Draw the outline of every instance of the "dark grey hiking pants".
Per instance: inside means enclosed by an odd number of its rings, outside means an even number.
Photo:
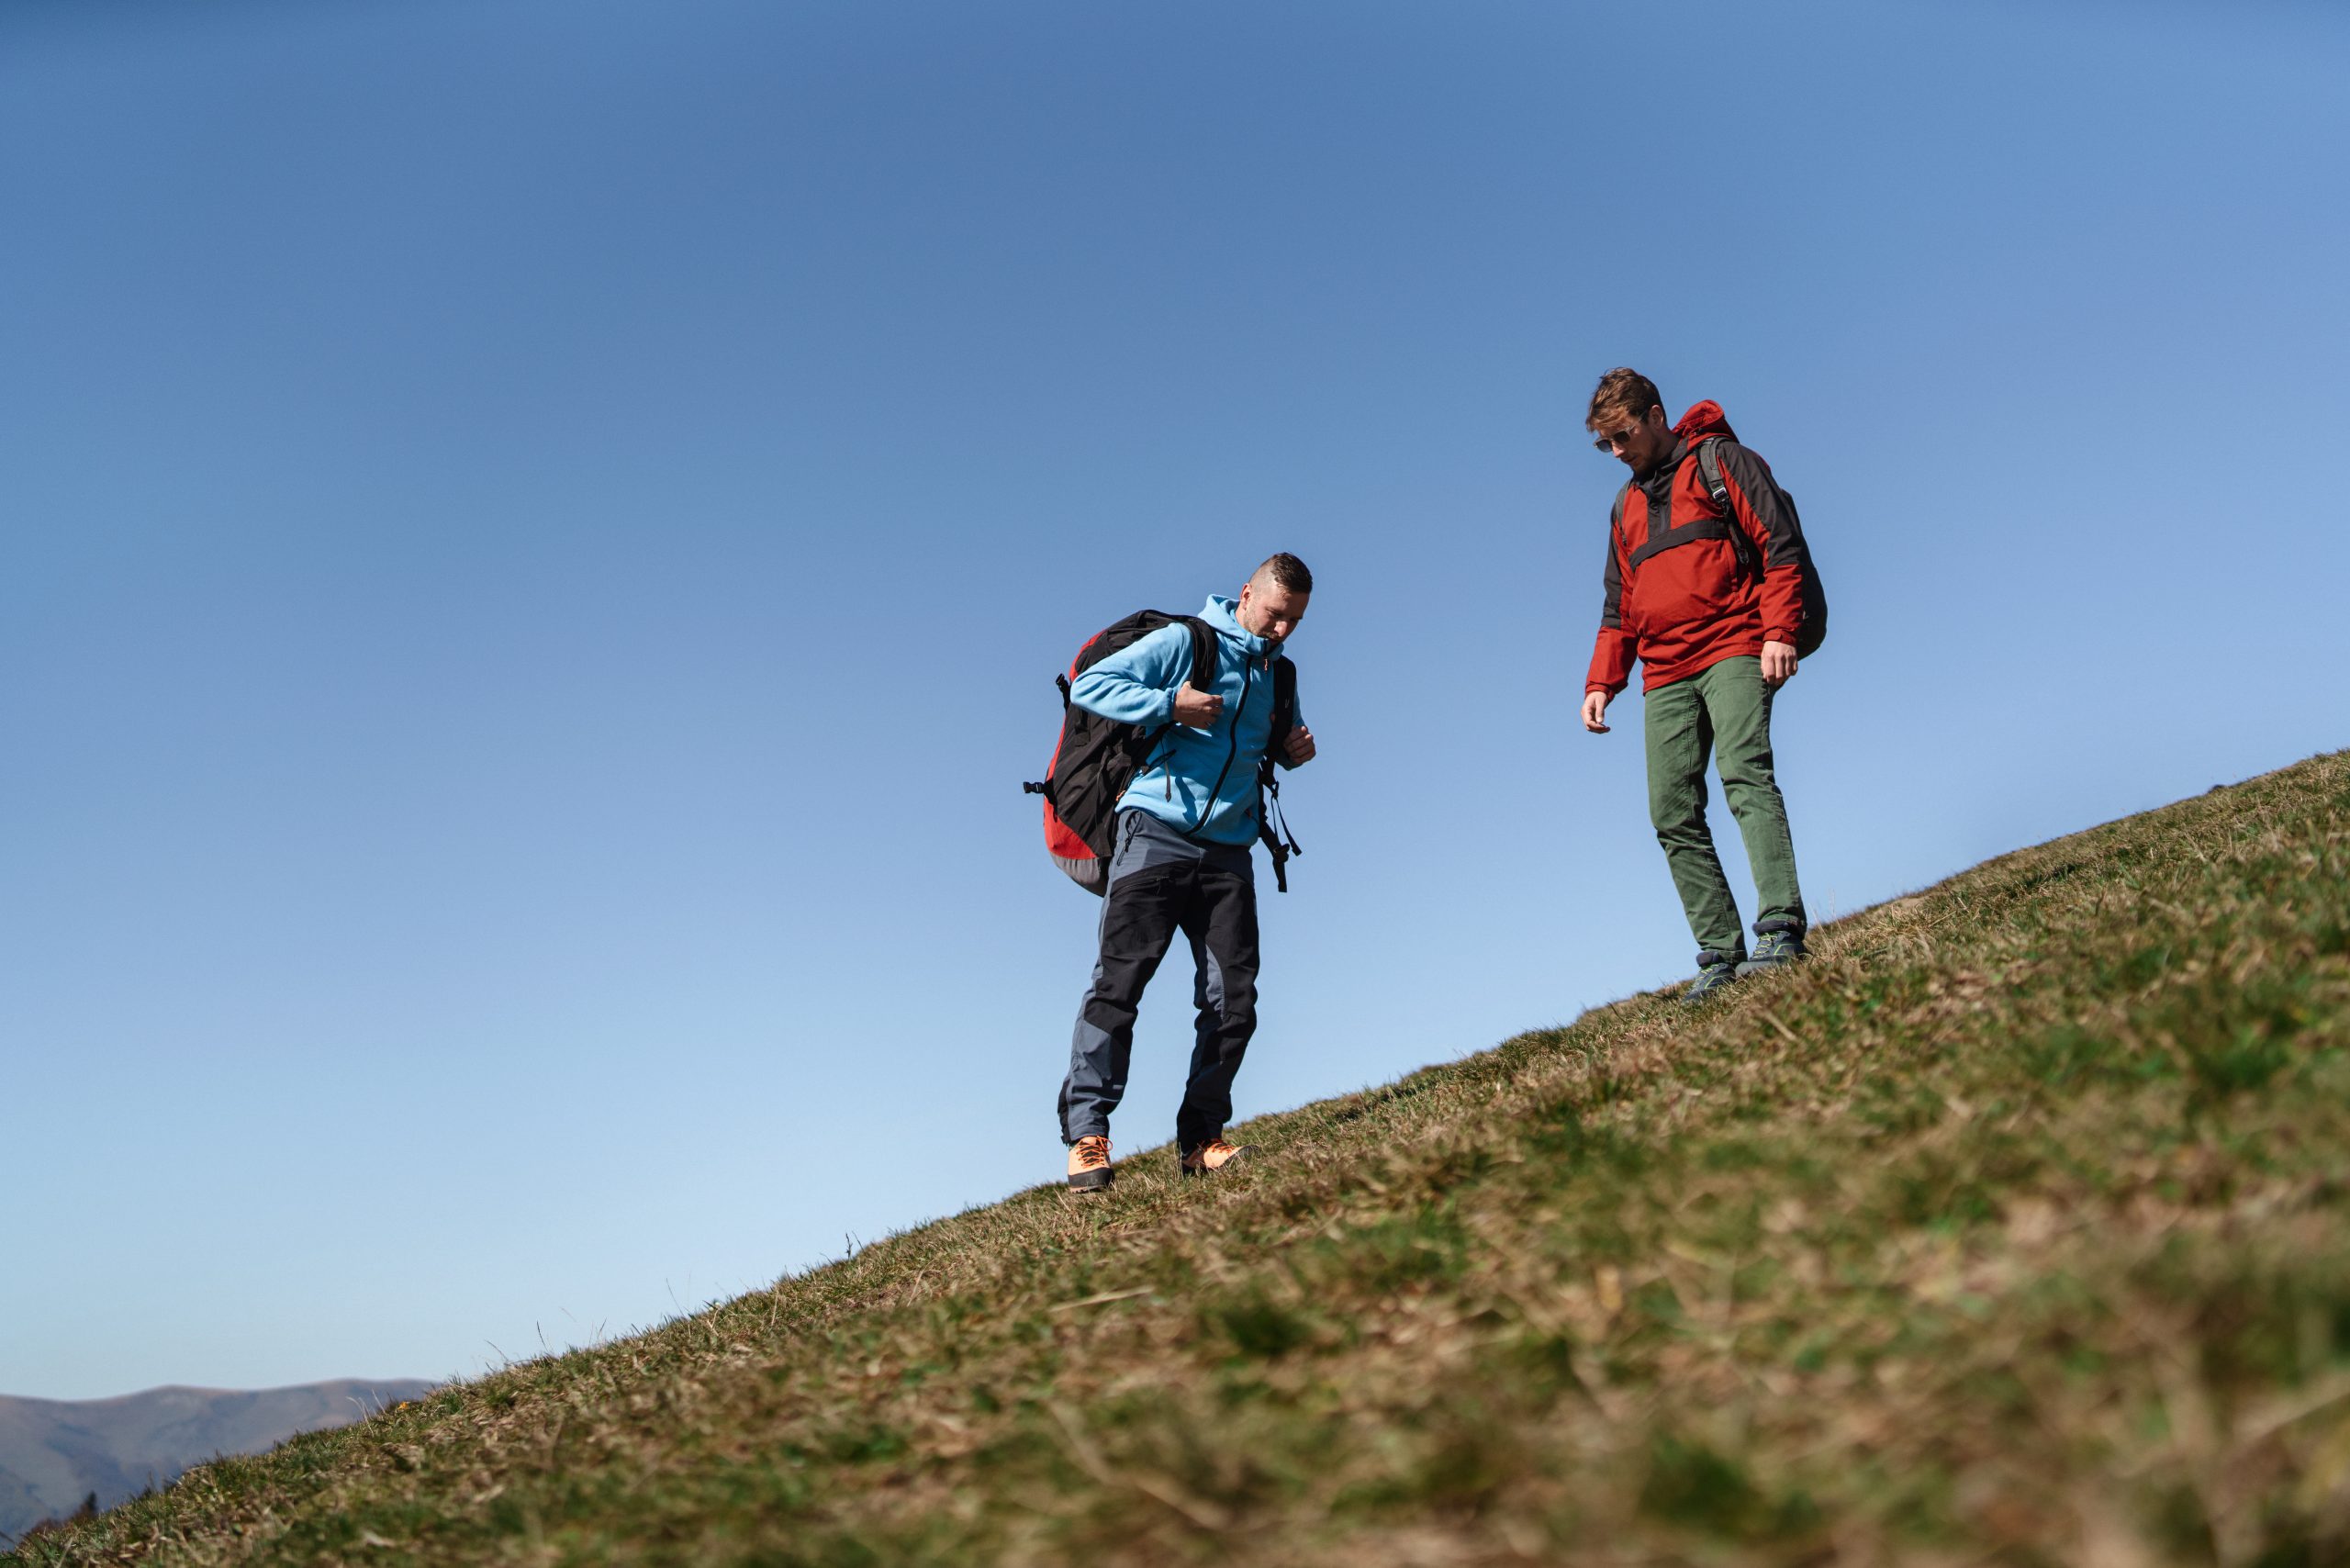
[[[1232,1113],[1230,1089],[1255,1027],[1259,940],[1250,846],[1228,846],[1194,842],[1141,812],[1121,812],[1099,931],[1099,956],[1074,1028],[1069,1067],[1058,1105],[1065,1141],[1105,1133],[1126,1088],[1134,1027],[1142,993],[1179,930],[1188,938],[1194,963],[1195,1046],[1176,1129],[1179,1145],[1187,1150],[1219,1138]]]

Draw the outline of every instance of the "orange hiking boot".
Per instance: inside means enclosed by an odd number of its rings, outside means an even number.
[[[1080,1138],[1069,1146],[1068,1163],[1068,1186],[1074,1192],[1091,1192],[1107,1190],[1113,1182],[1113,1171],[1110,1157],[1110,1142],[1106,1136],[1095,1135]]]
[[[1182,1153],[1181,1164],[1181,1173],[1187,1176],[1211,1176],[1226,1170],[1236,1162],[1257,1153],[1257,1146],[1235,1146],[1220,1138]]]

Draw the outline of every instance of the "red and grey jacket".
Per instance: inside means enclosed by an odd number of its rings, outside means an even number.
[[[1643,665],[1643,691],[1687,678],[1728,657],[1760,654],[1765,640],[1794,644],[1802,617],[1802,566],[1796,523],[1762,457],[1738,444],[1719,405],[1707,399],[1693,406],[1673,429],[1679,440],[1666,462],[1626,485],[1615,503],[1605,569],[1605,606],[1585,689],[1613,696],[1625,689],[1635,657]],[[1719,436],[1717,451],[1729,502],[1729,516],[1713,502],[1695,456],[1698,442]]]

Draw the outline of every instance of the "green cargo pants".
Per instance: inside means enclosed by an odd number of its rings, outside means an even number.
[[[1709,752],[1715,753],[1726,800],[1744,841],[1761,906],[1754,930],[1803,932],[1807,924],[1784,801],[1774,778],[1769,726],[1774,693],[1763,682],[1757,656],[1723,659],[1693,676],[1648,691],[1644,697],[1645,741],[1651,819],[1700,951],[1699,963],[1741,959],[1746,950],[1739,913],[1707,825],[1705,773]]]

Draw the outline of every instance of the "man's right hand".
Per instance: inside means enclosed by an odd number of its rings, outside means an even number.
[[[1178,688],[1174,698],[1171,716],[1173,723],[1197,729],[1209,729],[1224,711],[1225,700],[1219,695],[1203,692],[1188,684]]]
[[[1595,734],[1608,734],[1610,727],[1604,721],[1604,716],[1610,700],[1609,694],[1604,691],[1591,691],[1586,693],[1581,711],[1582,721],[1586,730]]]

